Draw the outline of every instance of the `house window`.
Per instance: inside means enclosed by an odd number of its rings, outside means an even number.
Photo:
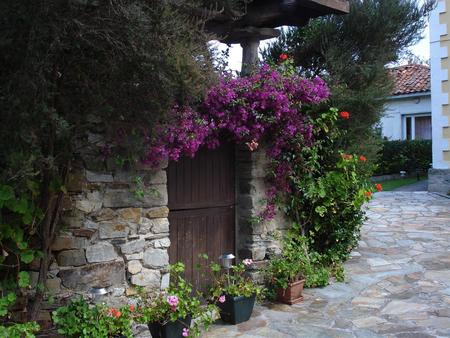
[[[403,115],[403,139],[410,140],[428,140],[432,138],[431,115],[419,114],[421,115]]]
[[[431,131],[431,116],[421,116],[415,118],[415,139],[423,140],[427,140],[432,138]]]

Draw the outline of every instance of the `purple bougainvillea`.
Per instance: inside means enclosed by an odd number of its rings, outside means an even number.
[[[250,76],[235,78],[228,76],[222,77],[217,85],[210,89],[201,105],[196,110],[186,106],[175,106],[164,123],[160,124],[155,130],[154,137],[146,154],[145,162],[156,167],[165,157],[176,161],[182,156],[194,156],[202,145],[212,149],[219,145],[219,137],[225,130],[235,142],[247,145],[249,151],[254,151],[262,141],[267,146],[267,154],[271,161],[270,175],[268,175],[267,205],[261,217],[266,220],[275,217],[275,201],[281,194],[290,192],[288,180],[291,170],[289,162],[283,158],[284,151],[295,147],[312,145],[313,139],[313,130],[308,118],[302,111],[302,104],[317,104],[329,97],[329,89],[321,78],[305,79],[295,75],[286,75],[264,64],[257,72]]]

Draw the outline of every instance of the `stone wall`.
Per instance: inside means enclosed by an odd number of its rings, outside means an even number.
[[[120,303],[124,297],[134,294],[136,286],[143,287],[149,291],[164,289],[169,283],[168,266],[169,262],[168,249],[170,245],[169,232],[166,163],[156,172],[144,167],[126,170],[118,167],[112,163],[99,164],[93,155],[91,161],[88,155],[83,154],[83,158],[70,173],[67,198],[64,203],[60,230],[52,246],[53,257],[47,283],[50,293],[59,298],[69,297],[77,293],[88,294],[92,287],[106,287],[110,293],[110,303]],[[245,147],[236,150],[237,166],[237,237],[236,242],[239,259],[251,258],[256,262],[253,277],[258,278],[257,270],[272,255],[280,252],[279,238],[287,227],[287,223],[283,216],[279,214],[273,221],[257,223],[251,221],[264,209],[264,203],[266,186],[264,182],[265,168],[267,163],[264,148],[251,153]],[[38,278],[37,273],[32,273],[34,279]]]
[[[287,228],[289,223],[279,210],[276,217],[272,221],[257,222],[251,221],[256,217],[264,210],[265,204],[265,193],[267,187],[264,180],[268,161],[265,150],[262,146],[253,152],[249,152],[247,148],[242,147],[238,147],[236,154],[236,160],[237,166],[236,171],[238,179],[237,208],[237,230],[238,236],[236,244],[238,249],[238,255],[240,259],[251,258],[256,262],[253,277],[258,280],[257,269],[261,267],[270,257],[281,252],[280,247],[280,239]]]
[[[151,171],[144,168],[135,171],[129,170],[93,171],[81,167],[71,172],[68,188],[69,194],[64,206],[61,229],[52,247],[54,259],[50,267],[48,285],[51,293],[58,294],[89,293],[91,287],[107,287],[113,297],[134,294],[134,286],[139,286],[153,290],[164,288],[168,285],[169,279],[168,268],[169,258],[167,249],[170,245],[167,200],[168,202],[166,170]]]
[[[445,195],[450,195],[450,169],[429,169],[428,176],[428,191],[441,193]]]

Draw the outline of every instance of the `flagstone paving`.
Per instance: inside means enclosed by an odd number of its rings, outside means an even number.
[[[305,302],[292,306],[273,304],[256,307],[250,321],[235,326],[229,325],[214,325],[205,336],[209,338],[241,337],[245,338],[266,337],[302,337],[306,338],[323,337],[359,337],[363,338],[382,337],[409,338],[450,337],[450,199],[425,192],[384,192],[375,194],[375,198],[371,201],[367,212],[368,218],[362,230],[362,237],[358,248],[352,253],[352,257],[345,265],[347,277],[345,283],[334,283],[324,288],[304,290]]]

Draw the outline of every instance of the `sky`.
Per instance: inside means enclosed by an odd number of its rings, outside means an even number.
[[[423,37],[418,43],[410,48],[410,50],[414,55],[418,56],[421,60],[425,62],[429,60],[429,28],[427,27],[424,32]],[[228,63],[228,67],[232,70],[236,71],[240,71],[241,67],[242,49],[239,44],[233,44],[230,49],[230,53]],[[227,45],[220,43],[216,42],[213,44],[217,45],[220,50],[225,50],[227,47]],[[265,40],[260,42],[260,49],[263,49],[271,40]],[[401,64],[407,63],[406,59]]]

